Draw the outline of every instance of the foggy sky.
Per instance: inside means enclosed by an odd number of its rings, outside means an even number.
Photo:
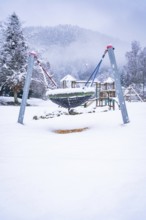
[[[4,21],[14,12],[18,15],[19,19],[23,22],[23,26],[52,26],[60,24],[70,24],[101,32],[101,33],[130,42],[134,40],[139,41],[142,46],[146,46],[146,1],[142,0],[78,0],[0,0],[0,21]]]

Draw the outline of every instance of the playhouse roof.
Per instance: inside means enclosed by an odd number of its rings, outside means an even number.
[[[110,77],[108,77],[105,81],[104,79],[104,83],[113,83],[114,81],[114,79]]]
[[[60,82],[65,81],[76,81],[76,79],[72,76],[69,74],[68,74],[60,80],[62,81]]]

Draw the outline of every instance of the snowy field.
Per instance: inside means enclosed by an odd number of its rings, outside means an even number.
[[[96,110],[96,113],[86,113],[78,115],[65,115],[48,119],[33,120],[33,116],[45,115],[47,112],[58,111],[58,106],[48,101],[30,99],[29,102],[33,103],[35,106],[26,107],[24,125],[18,124],[17,121],[20,107],[16,106],[0,106],[0,211],[0,220],[146,220],[146,103],[126,103],[130,121],[131,122],[123,126],[121,113],[118,108],[114,111],[104,111],[101,109]],[[54,133],[54,130],[63,129],[78,129],[81,128],[87,128],[86,130],[78,133],[60,134]]]

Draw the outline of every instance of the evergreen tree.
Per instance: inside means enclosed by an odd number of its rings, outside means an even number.
[[[13,92],[14,96],[14,102],[17,103],[18,101],[17,96],[20,91],[21,91],[24,84],[24,80],[26,72],[27,56],[27,48],[23,34],[21,24],[18,17],[14,12],[8,19],[8,21],[6,24],[6,28],[4,31],[4,41],[1,50],[0,58],[1,74],[3,77],[4,82],[4,86],[8,88]]]

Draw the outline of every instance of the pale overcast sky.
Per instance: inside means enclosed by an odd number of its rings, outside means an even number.
[[[146,46],[146,0],[0,0],[0,21],[4,21],[15,11],[21,21],[23,21],[23,26],[52,26],[60,24],[68,24],[77,25],[89,29],[95,30],[122,40],[131,41],[135,40],[139,41],[142,46]]]

